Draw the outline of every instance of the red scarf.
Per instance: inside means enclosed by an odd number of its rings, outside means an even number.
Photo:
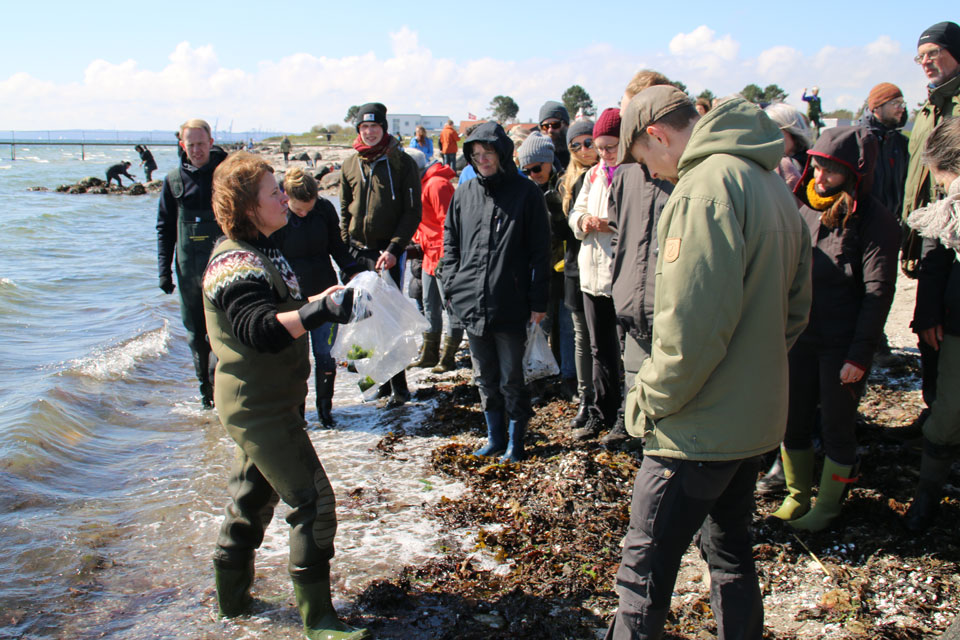
[[[364,144],[359,133],[353,145],[353,147],[361,157],[368,161],[374,160],[383,154],[394,139],[391,135],[385,134],[376,145],[371,146]]]

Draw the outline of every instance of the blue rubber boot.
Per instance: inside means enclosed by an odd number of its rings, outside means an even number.
[[[474,452],[474,455],[481,456],[489,456],[496,455],[504,451],[507,447],[506,439],[505,416],[503,412],[493,411],[485,411],[484,415],[487,426],[487,442],[485,446]]]
[[[511,462],[518,462],[525,459],[524,442],[524,438],[527,424],[526,420],[510,420],[509,425],[509,441],[507,449],[504,456],[499,460],[504,463]]]

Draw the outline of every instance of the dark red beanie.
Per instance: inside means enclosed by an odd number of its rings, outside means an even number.
[[[621,121],[619,108],[608,108],[603,111],[594,126],[593,131],[593,135],[594,139],[603,135],[619,138]]]

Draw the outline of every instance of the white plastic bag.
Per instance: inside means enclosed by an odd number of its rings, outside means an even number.
[[[365,377],[360,384],[365,399],[371,399],[376,393],[378,385],[384,383],[401,371],[416,357],[418,350],[415,337],[430,328],[426,320],[411,300],[403,295],[388,274],[380,275],[373,271],[365,271],[354,277],[345,287],[355,289],[353,310],[349,322],[340,327],[331,355],[337,360],[351,361],[360,375]]]
[[[523,361],[524,374],[525,382],[530,382],[534,380],[559,374],[559,368],[555,358],[547,342],[546,336],[539,323],[529,323],[527,330],[527,338]]]

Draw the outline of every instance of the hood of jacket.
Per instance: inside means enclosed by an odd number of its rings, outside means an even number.
[[[869,111],[865,111],[858,122],[858,125],[869,129],[879,138],[883,138],[891,132],[896,131],[903,127],[906,123],[908,114],[906,109],[900,121],[895,127],[889,127],[881,122]]]
[[[879,148],[879,144],[875,135],[867,128],[855,126],[838,126],[824,130],[813,147],[808,153],[808,160],[800,180],[794,188],[794,193],[800,195],[813,175],[813,168],[809,158],[816,156],[829,159],[840,163],[852,172],[855,178],[854,198],[858,200],[869,193],[872,185]]]
[[[421,179],[421,184],[425,185],[427,181],[434,177],[440,177],[449,180],[455,179],[457,176],[456,172],[449,166],[439,163],[434,163],[426,169]]]
[[[497,175],[506,175],[511,176],[517,174],[517,169],[513,161],[514,143],[505,132],[501,125],[495,122],[487,122],[478,126],[470,135],[464,143],[463,147],[464,155],[476,172],[477,168],[472,159],[473,144],[480,142],[491,145],[497,152],[500,164],[500,170]],[[484,179],[477,170],[477,176],[484,182],[489,182],[490,178]]]
[[[697,122],[685,149],[677,163],[680,177],[711,155],[724,154],[741,157],[753,161],[770,172],[777,167],[784,151],[783,137],[778,125],[755,105],[741,98],[733,98],[711,110]]]

